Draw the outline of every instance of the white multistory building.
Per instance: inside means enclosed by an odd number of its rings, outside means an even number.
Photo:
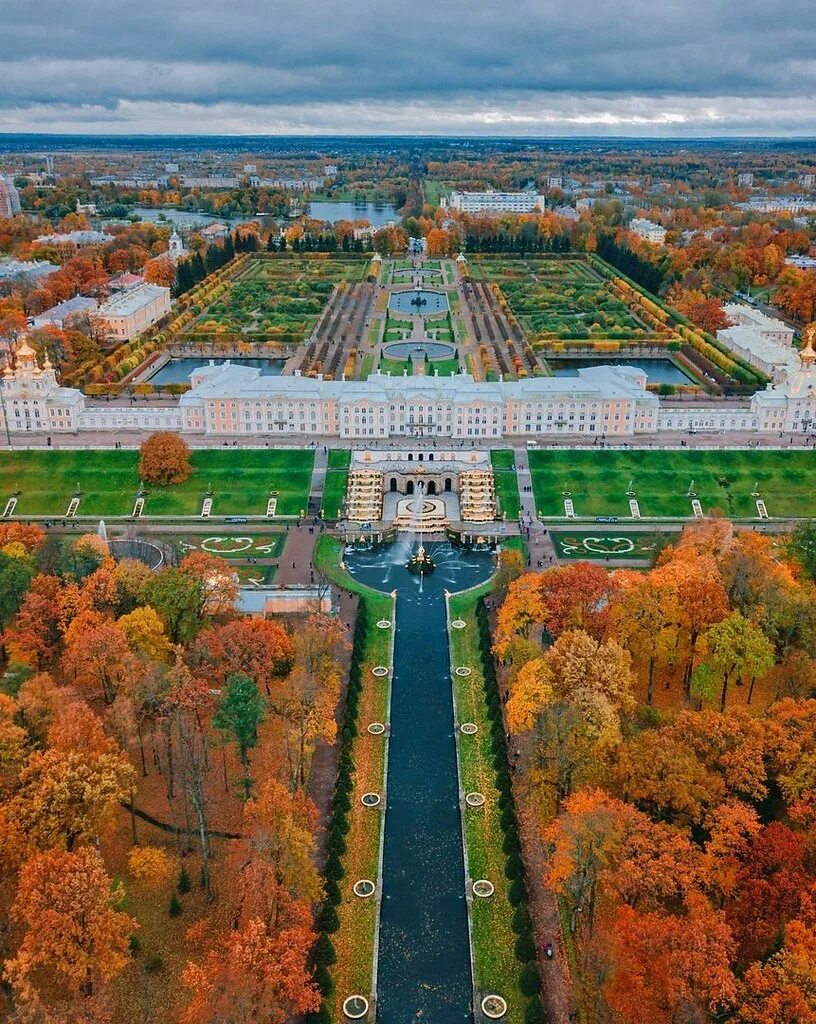
[[[19,194],[11,178],[0,175],[0,217],[5,218],[9,218],[21,213],[21,208]]]
[[[95,328],[105,337],[121,341],[130,340],[166,316],[171,311],[170,288],[152,284],[142,284],[118,294],[111,298],[91,314],[91,320]]]
[[[483,192],[453,191],[448,202],[451,208],[464,213],[528,213],[545,210],[546,196],[530,191],[508,192],[487,191]]]
[[[660,225],[648,219],[642,218],[635,218],[630,221],[629,230],[639,237],[649,242],[656,244],[664,244],[666,236],[666,229]]]

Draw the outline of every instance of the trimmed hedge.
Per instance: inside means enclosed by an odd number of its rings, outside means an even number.
[[[504,834],[502,846],[506,856],[505,875],[511,882],[509,897],[514,909],[511,926],[518,937],[515,946],[515,954],[520,966],[518,988],[524,996],[530,997],[525,1008],[525,1024],[546,1024],[547,1017],[538,994],[541,987],[530,915],[527,908],[528,896],[524,878],[525,870],[510,777],[497,674],[492,649],[492,640],[488,615],[484,600],[480,599],[476,607],[476,617],[479,634],[479,643],[488,713],[491,721],[493,756],[501,813],[500,823]]]

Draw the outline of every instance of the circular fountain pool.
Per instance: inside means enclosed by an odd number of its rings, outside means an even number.
[[[430,361],[454,358],[455,347],[449,343],[426,340],[416,341],[393,342],[383,346],[383,356],[393,359],[423,358],[427,357]]]

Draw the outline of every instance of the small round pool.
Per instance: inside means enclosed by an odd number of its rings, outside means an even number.
[[[446,293],[425,289],[413,290],[392,293],[389,300],[389,308],[395,311],[408,314],[427,316],[447,312],[449,307]]]
[[[453,345],[443,342],[427,341],[423,340],[414,342],[409,341],[386,344],[383,348],[383,355],[388,358],[395,359],[424,358],[426,355],[429,360],[441,360],[453,358],[455,350]]]

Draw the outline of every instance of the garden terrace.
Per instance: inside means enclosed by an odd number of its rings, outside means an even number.
[[[591,347],[592,351],[636,357],[643,346],[677,354],[699,377],[706,376],[724,391],[752,391],[766,383],[764,375],[726,349],[716,338],[698,329],[685,318],[595,255],[525,258],[473,255],[464,288],[474,308],[470,316],[480,349],[483,366],[488,373],[507,372],[508,361],[513,363],[515,371],[530,370],[537,358],[547,373],[548,368],[543,356],[563,353],[568,347],[580,355],[583,347]],[[509,360],[498,351],[491,314],[479,321],[483,308],[492,300],[503,312],[513,332],[516,350],[508,343]]]
[[[505,299],[492,283],[466,279],[462,284],[471,328],[478,348],[482,374],[489,380],[501,375],[507,378],[540,374],[545,371],[536,354],[527,342],[519,324],[511,312]]]
[[[367,281],[348,284],[342,282],[333,293],[328,305],[312,333],[299,361],[299,367],[304,374],[316,376],[319,372],[332,379],[339,379],[344,373],[348,379],[355,374],[360,356],[359,345],[362,339],[366,337],[373,312],[375,285]]]
[[[196,450],[191,453],[192,474],[184,483],[166,486],[145,485],[144,517],[199,517],[205,496],[212,496],[212,516],[237,515],[264,517],[271,492],[277,492],[277,516],[296,516],[306,507],[314,462],[313,450],[250,450],[233,448]],[[104,449],[75,451],[38,450],[6,453],[0,463],[0,504],[4,505],[12,496],[18,495],[15,517],[63,518],[73,497],[80,496],[77,517],[112,518],[131,516],[140,487],[138,451]]]
[[[807,451],[742,450],[592,450],[536,450],[528,453],[537,510],[542,517],[565,518],[564,497],[571,498],[577,517],[613,516],[629,519],[630,485],[643,517],[687,519],[693,517],[692,499],[699,500],[703,513],[719,510],[731,518],[757,519],[757,497],[764,501],[771,518],[811,517],[816,499],[816,483],[813,472],[813,452]]]
[[[196,304],[190,308],[194,316],[182,329],[184,340],[213,340],[214,335],[249,341],[264,341],[290,345],[302,343],[315,326],[336,286],[343,282],[359,282],[366,276],[370,263],[366,258],[338,257],[324,255],[279,255],[258,253],[243,261],[222,286],[198,294]]]

